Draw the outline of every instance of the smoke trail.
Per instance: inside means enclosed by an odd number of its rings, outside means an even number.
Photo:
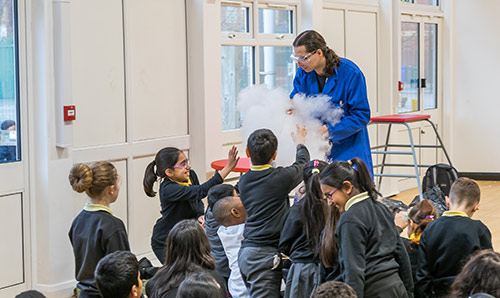
[[[272,130],[278,138],[278,154],[276,160],[276,165],[290,165],[295,159],[295,145],[291,136],[291,132],[296,130],[296,125],[301,125],[305,124],[308,132],[306,140],[306,144],[313,160],[314,158],[325,160],[330,151],[329,136],[320,134],[320,129],[323,125],[320,119],[335,124],[339,121],[343,114],[342,108],[334,108],[329,103],[329,97],[324,95],[320,95],[312,97],[307,97],[303,94],[299,94],[295,96],[292,103],[289,98],[289,94],[282,89],[268,89],[266,85],[259,86],[252,86],[242,90],[239,96],[238,109],[243,115],[243,120],[241,130],[240,129],[245,146],[249,135],[254,131],[258,129],[265,128]],[[286,111],[293,107],[295,112],[291,115],[287,115]]]

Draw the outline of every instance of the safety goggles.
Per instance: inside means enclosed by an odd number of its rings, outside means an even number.
[[[186,168],[190,165],[189,160],[190,159],[187,159],[181,163],[177,165],[175,165],[173,166],[174,170],[176,168],[181,168],[179,167]]]
[[[315,54],[317,50],[314,50],[314,51],[304,56],[296,56],[292,54],[290,57],[292,60],[298,63],[304,64],[309,62],[310,57]]]

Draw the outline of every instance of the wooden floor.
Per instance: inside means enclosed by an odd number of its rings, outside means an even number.
[[[500,181],[477,181],[480,187],[481,192],[481,196],[479,210],[474,214],[472,218],[481,220],[489,229],[491,231],[493,247],[495,251],[500,251]],[[416,187],[415,189],[404,191],[390,198],[393,199],[400,200],[406,204],[409,204],[418,193]]]

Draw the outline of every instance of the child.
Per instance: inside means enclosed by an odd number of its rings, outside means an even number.
[[[180,285],[177,294],[176,298],[222,298],[220,291],[221,286],[206,272],[202,271],[201,272],[195,273],[187,277]]]
[[[229,279],[229,286],[228,288],[233,298],[243,298],[250,297],[243,281],[238,263],[238,253],[241,247],[241,242],[243,238],[244,223],[246,219],[246,214],[240,198],[236,196],[232,197],[227,197],[217,201],[213,207],[213,213],[215,220],[221,224],[217,232],[229,261],[229,265],[231,272]]]
[[[411,264],[413,280],[416,281],[416,273],[418,261],[418,249],[421,236],[427,225],[439,216],[437,211],[433,206],[429,200],[422,200],[409,210],[407,216],[401,213],[396,214],[395,222],[396,226],[400,228],[401,231],[408,226],[408,238],[401,238],[407,250]],[[402,220],[398,219],[400,216],[407,217]]]
[[[500,297],[500,254],[491,250],[483,250],[475,253],[465,265],[460,273],[456,278],[451,287],[451,293],[450,297],[466,298],[476,293],[486,293],[492,295],[491,297]]]
[[[120,189],[118,183],[118,175],[115,167],[110,162],[98,162],[89,166],[81,163],[74,165],[70,172],[69,180],[72,187],[77,193],[85,192],[88,196],[87,204],[74,220],[68,235],[74,250],[77,286],[81,291],[79,297],[83,298],[90,297],[101,297],[97,288],[94,275],[95,269],[99,260],[108,254],[118,250],[130,251],[127,234],[123,222],[119,219],[113,216],[109,206],[116,201]]]
[[[368,297],[400,298],[413,296],[413,285],[408,255],[398,234],[391,213],[387,207],[377,201],[378,193],[365,164],[358,158],[354,158],[348,162],[340,161],[333,162],[321,172],[321,188],[327,199],[336,205],[342,213],[338,222],[335,233],[335,237],[338,247],[338,260],[342,273],[342,280],[353,288],[359,298]]]
[[[216,271],[228,281],[230,274],[230,270],[227,257],[225,253],[224,248],[218,235],[218,231],[220,224],[214,219],[213,212],[213,205],[219,200],[227,197],[236,195],[236,192],[233,186],[229,184],[219,184],[210,188],[207,199],[208,205],[205,215],[205,228],[211,247],[211,252],[215,259],[216,263]]]
[[[319,172],[328,165],[325,161],[313,160],[306,165],[303,174],[305,189],[305,196],[291,207],[281,235],[279,246],[281,252],[290,257],[292,264],[287,276],[285,292],[284,298],[309,298],[312,292],[320,282],[320,262],[319,258],[320,252],[320,238],[321,232],[324,228],[327,215],[327,204],[323,197],[319,182]]]
[[[486,249],[492,249],[491,234],[489,230],[481,221],[469,218],[478,210],[480,198],[480,189],[475,181],[462,176],[453,183],[450,192],[450,197],[446,200],[451,209],[443,213],[442,217],[429,224],[423,233],[420,241],[415,292],[417,297],[441,297],[446,295],[452,282],[460,271],[464,261],[477,250]]]
[[[277,139],[273,132],[267,129],[260,129],[253,132],[249,137],[247,143],[247,154],[251,159],[252,165],[250,171],[243,175],[238,183],[241,199],[247,215],[244,231],[244,237],[238,257],[238,261],[242,276],[251,297],[280,297],[280,285],[282,277],[281,270],[272,271],[274,257],[280,253],[278,248],[281,230],[288,214],[289,204],[288,193],[299,184],[302,179],[303,168],[309,160],[309,153],[304,144],[307,132],[304,126],[301,128],[297,126],[297,133],[291,133],[297,146],[296,160],[291,166],[272,168],[271,163],[277,155]]]
[[[224,178],[233,170],[239,160],[237,148],[233,146],[229,151],[227,165],[220,172],[216,172],[214,176],[206,182],[200,185],[197,177],[195,173],[191,168],[188,160],[183,152],[177,148],[169,147],[164,148],[157,153],[153,161],[146,167],[143,183],[145,193],[150,197],[154,197],[157,193],[153,189],[153,185],[159,178],[161,183],[159,188],[161,208],[161,218],[158,219],[153,229],[151,244],[154,252],[158,259],[163,264],[165,260],[165,240],[174,225],[184,219],[197,219],[204,225],[204,206],[202,200],[207,194],[208,190],[213,186],[222,183]]]
[[[215,279],[220,286],[219,290],[222,298],[227,298],[227,289],[224,284],[225,280],[215,272],[215,261],[213,257],[210,253],[210,246],[204,230],[193,218],[189,220],[182,220],[173,227],[166,240],[166,257],[164,265],[146,285],[146,292],[149,298],[175,298],[181,283],[185,278],[191,274],[205,270]]]
[[[311,298],[357,298],[356,294],[352,288],[348,285],[342,282],[336,281],[330,281],[325,283],[324,283],[317,287],[311,296]]]
[[[25,291],[15,296],[15,298],[46,298],[46,296],[39,292],[35,290],[28,290],[30,291]]]
[[[98,288],[101,294],[102,298],[128,298],[141,297],[142,293],[142,283],[139,271],[139,264],[134,254],[127,251],[116,251],[116,252],[109,254],[100,260],[95,271],[95,277]]]

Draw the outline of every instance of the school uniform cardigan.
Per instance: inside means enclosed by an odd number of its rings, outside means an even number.
[[[197,176],[193,170],[190,170],[190,174],[191,186],[185,186],[177,183],[169,179],[165,179],[160,186],[159,194],[161,206],[161,218],[159,218],[154,226],[152,236],[152,245],[153,249],[157,247],[164,247],[166,238],[174,225],[184,219],[196,219],[204,214],[204,206],[202,199],[207,196],[208,190],[213,186],[222,183],[223,179],[217,171],[211,179],[200,185]]]
[[[413,297],[413,283],[408,255],[398,234],[392,215],[387,207],[381,203],[373,201],[365,192],[350,199],[345,206],[346,211],[341,215],[336,229],[335,236],[339,249],[338,257],[343,281],[352,287],[360,298],[364,297],[365,290],[375,281],[388,277],[396,273],[400,276],[410,297]]]
[[[74,220],[71,227],[69,234],[70,241],[72,245],[75,258],[75,275],[78,282],[77,286],[81,291],[81,297],[100,297],[96,284],[94,274],[97,264],[104,256],[118,250],[129,251],[130,248],[125,227],[122,221],[118,218],[113,216],[110,209],[103,205],[87,204]]]
[[[289,213],[282,230],[279,247],[281,252],[290,257],[291,261],[295,263],[319,263],[319,258],[314,256],[314,253],[310,250],[306,235],[305,226],[301,218],[302,207],[305,197],[290,207]]]
[[[269,246],[278,248],[280,239],[280,235],[289,210],[289,201],[288,194],[302,181],[302,172],[305,165],[311,158],[307,149],[304,145],[297,145],[296,158],[295,162],[291,166],[273,168],[269,166],[261,170],[251,170],[242,176],[238,184],[241,200],[247,214],[244,231],[244,239],[242,242],[242,248],[247,247],[254,247]]]
[[[445,211],[441,217],[431,222],[424,231],[420,239],[417,271],[416,276],[415,293],[417,297],[441,297],[446,295],[451,285],[470,255],[478,250],[487,249],[492,249],[491,234],[488,228],[479,220],[474,220],[470,218],[463,212],[451,211]]]

